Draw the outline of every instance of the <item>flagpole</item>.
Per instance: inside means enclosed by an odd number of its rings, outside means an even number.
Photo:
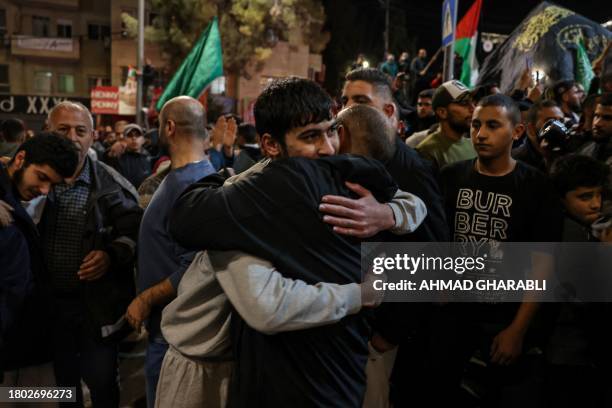
[[[136,121],[138,125],[142,126],[143,91],[144,47],[144,8],[145,10],[144,0],[139,0],[138,5],[138,39],[137,62],[137,86]]]

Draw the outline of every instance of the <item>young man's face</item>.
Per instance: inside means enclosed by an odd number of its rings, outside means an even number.
[[[493,159],[505,156],[510,156],[513,141],[519,137],[523,129],[522,124],[514,125],[508,116],[508,113],[505,107],[491,106],[483,107],[479,106],[474,110],[471,126],[471,139],[475,149],[480,159]]]
[[[337,154],[339,147],[339,139],[336,122],[334,119],[313,124],[309,124],[305,126],[291,129],[285,136],[285,145],[282,149],[282,157],[302,157],[314,159],[333,155]]]
[[[134,129],[126,135],[127,145],[126,147],[128,151],[135,152],[140,152],[145,140],[144,141],[144,137],[138,130]]]
[[[595,110],[593,118],[593,137],[597,139],[604,139],[608,138],[612,136],[612,106],[605,106],[598,104]]]
[[[63,179],[58,173],[49,166],[45,164],[40,165],[34,164],[24,165],[14,173],[13,180],[21,200],[24,201],[29,201],[41,195],[47,195],[52,187],[54,185],[61,182]]]
[[[417,101],[417,114],[419,118],[425,118],[433,116],[434,114],[432,107],[432,102],[431,98],[423,97],[419,97]]]
[[[385,103],[385,101],[377,95],[371,83],[359,80],[354,81],[347,81],[344,86],[342,93],[342,109],[347,108],[356,104],[363,104],[371,106],[379,110],[383,111]]]
[[[602,204],[602,186],[596,187],[579,187],[566,193],[562,200],[568,214],[569,214],[585,225],[589,225],[599,218]]]

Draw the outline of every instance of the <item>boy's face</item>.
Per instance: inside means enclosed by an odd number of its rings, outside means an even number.
[[[505,107],[495,106],[488,106],[484,107],[478,106],[473,113],[471,128],[471,139],[474,146],[480,159],[492,159],[507,155],[509,156],[513,141],[519,137],[523,129],[523,124],[514,125],[508,116],[508,113]]]
[[[596,187],[579,187],[566,193],[562,200],[566,210],[569,214],[584,224],[589,225],[599,218],[602,202],[602,186]]]

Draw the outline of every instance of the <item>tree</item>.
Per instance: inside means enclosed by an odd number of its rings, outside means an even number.
[[[192,47],[193,43],[214,16],[218,16],[223,49],[224,67],[227,72],[248,76],[247,68],[251,62],[262,63],[271,55],[273,47],[279,39],[286,40],[290,31],[299,28],[313,52],[322,52],[329,39],[329,33],[322,31],[326,13],[318,0],[150,0],[152,9],[157,15],[151,27],[147,27],[145,37],[150,41],[157,43],[168,57],[170,71],[174,71]],[[122,17],[129,34],[135,37],[136,19],[124,13]]]

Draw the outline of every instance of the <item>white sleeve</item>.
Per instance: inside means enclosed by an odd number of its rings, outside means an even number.
[[[402,235],[413,232],[418,228],[427,216],[427,208],[423,201],[416,195],[398,189],[391,202],[387,203],[393,211],[395,218],[395,227],[390,230],[393,234]]]
[[[234,307],[248,325],[261,332],[271,334],[278,332],[305,329],[337,322],[348,315],[356,313],[361,309],[361,294],[360,285],[356,283],[343,285],[328,283],[307,284],[303,281],[284,277],[269,262],[238,251],[208,251],[210,260],[216,274],[216,278]]]

